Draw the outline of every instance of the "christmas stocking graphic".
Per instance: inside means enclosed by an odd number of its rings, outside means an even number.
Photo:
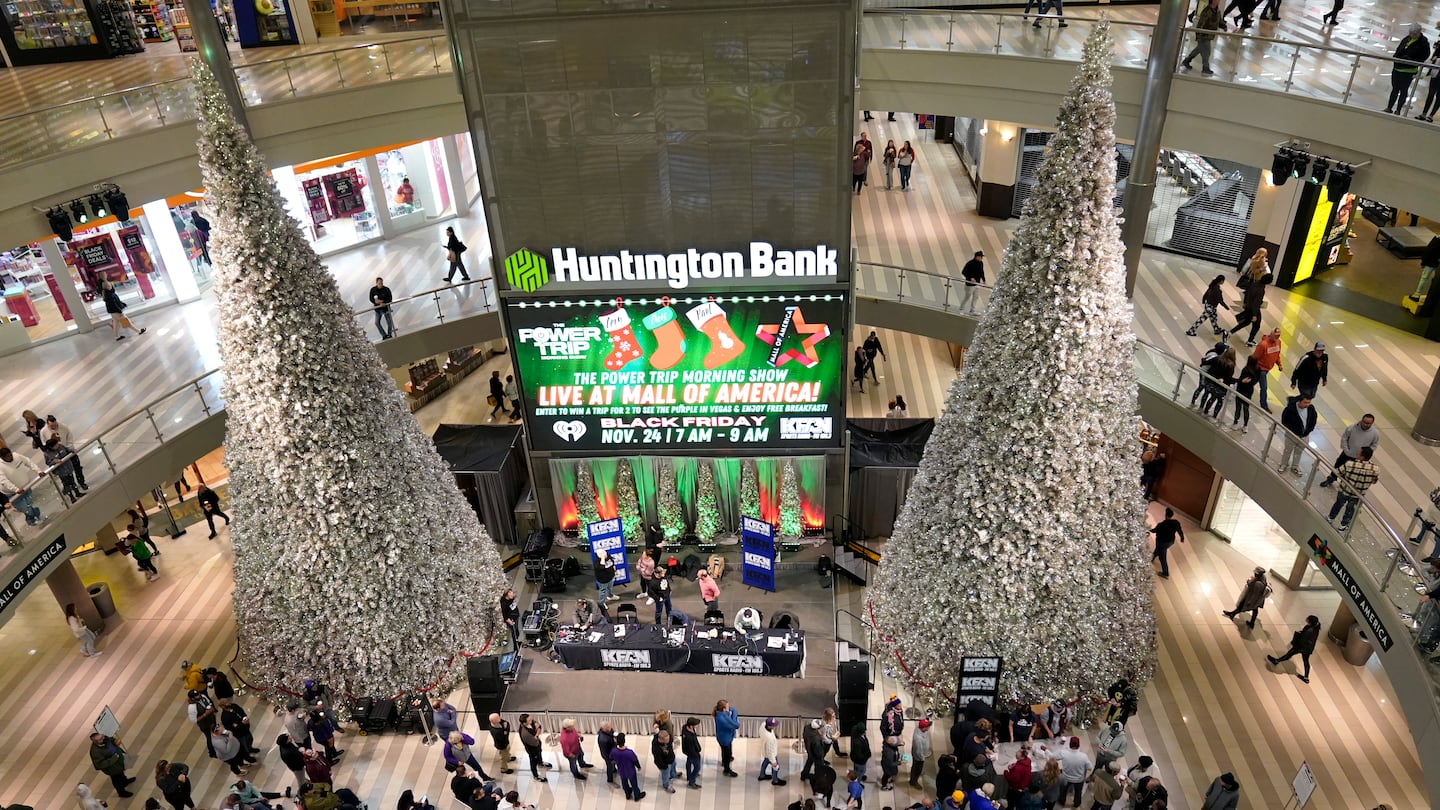
[[[631,326],[631,320],[623,306],[610,313],[600,315],[599,319],[603,327],[609,332],[612,342],[612,351],[604,361],[606,369],[612,371],[618,371],[633,361],[642,357],[643,353],[639,346]]]
[[[649,358],[650,365],[656,370],[665,370],[677,365],[685,356],[685,341],[683,332],[674,309],[667,305],[653,312],[642,319],[642,323],[655,337],[657,345]]]
[[[695,326],[707,335],[711,342],[710,350],[703,362],[705,369],[715,369],[731,361],[744,351],[746,345],[741,342],[729,325],[726,312],[711,300],[688,311],[687,316]]]

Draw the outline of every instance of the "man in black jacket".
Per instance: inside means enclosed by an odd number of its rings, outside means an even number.
[[[1285,444],[1277,470],[1282,473],[1289,471],[1298,477],[1301,473],[1299,463],[1305,439],[1315,429],[1317,416],[1310,397],[1303,395],[1291,398],[1282,413],[1281,422],[1289,435],[1285,435]]]
[[[689,717],[681,731],[681,750],[685,760],[685,774],[687,785],[690,789],[699,789],[698,777],[702,767],[702,750],[698,735],[700,720],[695,717]]]
[[[607,783],[614,785],[617,774],[617,769],[611,755],[616,745],[614,728],[611,723],[606,722],[601,725],[597,738],[597,745],[606,768]]]
[[[230,523],[230,517],[220,509],[220,499],[218,494],[203,483],[198,485],[198,492],[197,497],[210,530],[209,539],[213,539],[217,537],[214,521],[214,517],[218,516],[224,519],[227,527]]]
[[[390,306],[393,301],[392,291],[385,285],[382,278],[376,278],[375,285],[369,292],[368,299],[374,308],[374,314],[375,324],[382,340],[392,338],[394,334],[394,324],[392,311]]]
[[[821,733],[822,720],[814,719],[805,728],[802,732],[802,742],[806,755],[806,759],[800,777],[801,781],[808,781],[813,771],[826,763],[826,756],[829,747],[825,742]]]
[[[976,302],[980,299],[980,285],[985,284],[986,280],[984,269],[984,255],[983,251],[977,251],[962,269],[962,277],[965,283],[960,304],[962,310],[969,313],[977,312]]]
[[[474,808],[478,799],[478,794],[483,786],[480,780],[474,776],[464,764],[459,764],[451,781],[451,790],[456,799],[468,807]]]
[[[1299,676],[1301,681],[1308,684],[1310,671],[1310,657],[1316,646],[1321,627],[1319,618],[1314,615],[1308,615],[1304,626],[1293,634],[1289,649],[1284,655],[1278,658],[1267,655],[1267,661],[1272,665],[1277,665],[1281,662],[1288,660],[1297,654],[1301,656],[1303,664],[1303,673]]]
[[[491,735],[493,744],[501,764],[501,774],[510,774],[515,771],[507,764],[516,760],[515,756],[511,755],[509,750],[511,725],[497,713],[492,713],[488,719],[488,730]]]
[[[1410,86],[1419,71],[1419,64],[1408,64],[1396,61],[1391,69],[1392,89],[1387,102],[1386,113],[1400,114],[1406,102]],[[1419,23],[1412,23],[1405,38],[1401,40],[1393,55],[1394,59],[1417,63],[1426,61],[1430,55],[1430,44],[1422,32],[1424,27]]]
[[[862,345],[869,372],[873,380],[878,384],[878,377],[875,368],[875,358],[877,354],[888,362],[888,357],[884,352],[883,347],[876,331],[872,330]]]
[[[1328,356],[1325,351],[1327,345],[1322,341],[1317,341],[1313,350],[1303,357],[1292,372],[1290,386],[1305,398],[1314,399],[1319,387],[1328,386]]]
[[[501,596],[500,603],[503,620],[510,634],[513,646],[518,650],[519,624],[521,617],[516,594],[513,589],[509,589]]]

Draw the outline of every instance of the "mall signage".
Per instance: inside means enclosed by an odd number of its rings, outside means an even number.
[[[703,251],[695,248],[673,253],[646,253],[623,250],[611,254],[589,255],[574,247],[556,247],[547,252],[521,249],[505,260],[506,279],[512,288],[529,293],[544,290],[583,289],[627,290],[666,286],[677,291],[700,285],[708,289],[775,283],[796,284],[808,279],[833,282],[839,277],[839,250],[822,244],[800,248],[780,248],[769,242],[751,242],[745,251]]]
[[[957,713],[962,711],[971,701],[978,700],[989,706],[997,706],[1002,659],[997,656],[961,656],[957,695]]]
[[[1389,651],[1393,645],[1394,640],[1377,611],[1347,568],[1334,555],[1328,548],[1328,542],[1317,535],[1312,535],[1308,544],[1317,560],[1327,568],[1340,584],[1343,590],[1350,598],[1355,606],[1357,614],[1368,626],[1372,641],[1379,646],[1382,651]]]
[[[630,580],[628,573],[628,564],[625,553],[622,522],[618,517],[593,523],[586,524],[586,532],[592,555],[592,564],[598,564],[598,554],[602,551],[606,552],[615,565],[614,585],[627,584]]]
[[[773,525],[762,520],[748,516],[741,516],[742,584],[763,589],[771,592],[775,591],[775,576],[774,569],[776,557]]]
[[[53,562],[65,556],[66,544],[64,535],[60,535],[50,542],[33,557],[24,567],[17,570],[13,579],[0,590],[0,614],[14,603],[31,583],[37,580],[47,567]]]
[[[843,420],[846,301],[841,294],[754,294],[591,300],[507,301],[506,314],[532,449],[584,453],[633,453],[639,449],[700,451],[760,448],[838,448]]]

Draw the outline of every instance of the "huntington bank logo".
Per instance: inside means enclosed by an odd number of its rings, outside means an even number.
[[[504,265],[508,282],[512,287],[527,293],[536,291],[549,281],[549,270],[546,260],[541,256],[526,249],[521,249],[507,258]]]

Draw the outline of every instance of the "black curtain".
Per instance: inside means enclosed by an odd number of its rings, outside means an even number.
[[[848,517],[862,538],[890,537],[909,488],[916,474],[927,441],[934,427],[934,421],[929,419],[857,419],[847,421],[850,438],[849,502]]]
[[[521,429],[517,426],[457,425],[440,425],[432,437],[438,451],[456,474],[457,485],[476,509],[485,528],[495,541],[509,545],[519,545],[515,524],[514,509],[528,480],[528,471],[524,463],[520,443]]]

